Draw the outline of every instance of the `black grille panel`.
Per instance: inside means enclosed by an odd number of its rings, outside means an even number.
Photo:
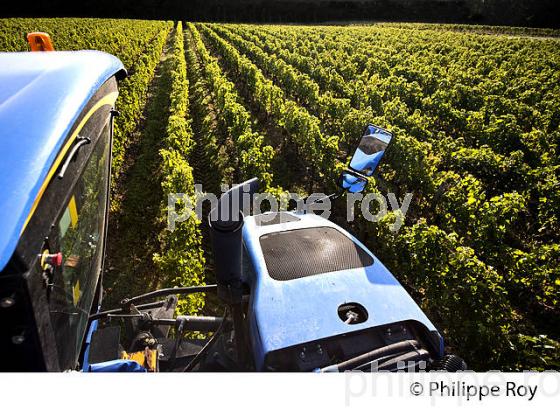
[[[373,258],[351,240],[336,229],[329,227],[320,227],[318,228],[308,228],[267,234],[260,237],[260,243],[269,275],[276,280],[285,281],[336,271],[369,266],[373,264]]]

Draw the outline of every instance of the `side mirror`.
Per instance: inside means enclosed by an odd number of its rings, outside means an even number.
[[[342,172],[340,185],[344,189],[352,193],[360,192],[364,190],[370,176],[371,177],[381,161],[393,137],[391,133],[379,127],[370,124],[367,126],[361,139],[358,147],[353,155],[349,165],[349,169]]]

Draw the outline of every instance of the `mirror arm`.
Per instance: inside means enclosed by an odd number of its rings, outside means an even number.
[[[316,203],[320,201],[323,201],[327,199],[336,199],[340,197],[344,192],[345,191],[341,189],[339,191],[329,195],[325,195],[324,197],[315,199],[314,201],[308,204],[306,204],[306,208],[307,207]],[[309,197],[308,197],[304,200],[306,201]],[[305,209],[306,214],[307,213],[307,209]]]
[[[369,181],[369,177],[355,170],[350,167],[349,167],[345,169],[346,172],[355,177],[362,180],[367,181],[365,182]]]

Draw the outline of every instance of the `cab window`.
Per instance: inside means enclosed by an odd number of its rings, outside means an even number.
[[[58,348],[61,363],[68,363],[75,359],[79,353],[82,341],[80,335],[84,335],[95,292],[95,290],[102,266],[102,260],[109,172],[110,148],[109,137],[110,123],[107,123],[81,175],[72,189],[70,198],[53,227],[58,250],[63,254],[63,262],[58,272],[54,275],[49,298],[49,308]]]

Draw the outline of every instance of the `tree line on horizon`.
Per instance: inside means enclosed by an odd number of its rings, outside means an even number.
[[[14,2],[4,5],[0,11],[0,17],[100,17],[205,21],[280,23],[309,23],[363,21],[405,21],[480,24],[559,28],[560,2],[553,0],[534,1],[530,0],[236,0],[84,0],[79,2],[66,0],[40,0],[31,7],[26,3]]]

